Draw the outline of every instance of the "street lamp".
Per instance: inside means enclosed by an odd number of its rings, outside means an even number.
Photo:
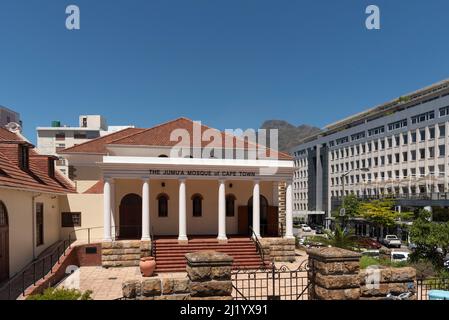
[[[351,169],[341,175],[342,187],[342,199],[341,197],[342,204],[340,212],[340,214],[342,225],[343,227],[343,221],[344,217],[346,214],[346,210],[344,202],[345,200],[345,178],[351,173],[355,171],[369,172],[370,171],[369,168],[363,167],[365,168]]]

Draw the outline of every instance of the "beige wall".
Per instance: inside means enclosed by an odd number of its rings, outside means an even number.
[[[187,233],[193,235],[215,235],[218,231],[218,181],[210,181],[188,180],[186,185],[187,199]],[[150,193],[151,201],[150,206],[151,224],[156,235],[178,235],[178,212],[179,208],[178,195],[178,180],[150,180]],[[79,194],[77,195],[69,195],[61,201],[61,211],[76,212],[82,212],[82,228],[99,227],[103,226],[103,195],[91,195]],[[226,194],[233,194],[236,198],[235,217],[227,217],[227,235],[238,234],[238,206],[245,206],[252,195],[253,181],[226,181]],[[121,200],[128,194],[133,193],[142,196],[142,180],[115,180],[115,215],[114,219],[116,226],[120,225],[119,213]],[[157,196],[162,193],[169,195],[169,210],[168,217],[158,217]],[[192,196],[199,192],[203,197],[203,216],[197,218],[192,216]],[[261,194],[265,196],[271,205],[273,205],[273,182],[261,182]],[[94,229],[92,233],[92,238],[101,238],[102,229]],[[87,236],[86,231],[77,231],[77,238],[85,240]],[[74,229],[63,229],[63,233],[66,237]],[[164,182],[166,187],[161,187]],[[229,188],[231,183],[233,187]]]
[[[37,196],[34,201],[35,203],[42,202],[44,205],[44,244],[35,248],[33,239],[34,235],[33,216],[34,212],[33,207],[33,195],[38,195],[38,193],[12,190],[0,188],[0,199],[5,205],[8,211],[9,227],[9,249],[10,271],[10,277],[18,272],[46,249],[55,243],[60,239],[60,220],[58,196],[46,195]]]
[[[92,241],[101,241],[103,238],[103,194],[70,194],[60,198],[60,212],[81,212],[81,227],[71,228],[61,228],[61,237],[64,239],[68,239],[70,234],[71,239],[75,240],[86,241],[88,240],[88,232],[85,228],[93,228],[90,235]]]

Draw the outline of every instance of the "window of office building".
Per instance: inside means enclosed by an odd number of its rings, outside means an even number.
[[[407,177],[408,171],[407,169],[403,169],[402,172],[403,170],[403,176],[404,178]]]
[[[385,148],[385,140],[381,140],[381,150],[384,150]]]
[[[439,137],[442,138],[440,137],[445,137],[445,125],[440,125],[439,128]]]
[[[429,166],[428,169],[429,174],[435,174],[435,167],[433,166]]]
[[[445,170],[445,165],[440,165],[438,166],[440,175],[444,176]]]
[[[374,166],[378,166],[378,158],[376,158],[378,157],[374,158]]]
[[[411,135],[411,141],[412,143],[416,143],[417,139],[416,134],[416,132],[412,132]]]
[[[380,162],[382,166],[385,165],[385,156],[381,156],[380,158]]]
[[[374,144],[374,150],[377,151],[378,151],[379,147],[378,141],[375,141]]]
[[[435,139],[435,128],[433,127],[431,128],[429,128],[429,138],[431,139]]]
[[[405,119],[392,123],[388,124],[388,130],[390,131],[399,129],[405,127],[407,127],[407,119]]]
[[[439,109],[439,115],[440,117],[447,116],[449,115],[449,106],[442,108]]]
[[[433,147],[429,147],[429,158],[434,158],[435,156],[435,148]]]
[[[412,150],[410,151],[411,159],[412,161],[416,161],[416,150]]]
[[[445,145],[440,145],[439,148],[439,155],[440,157],[444,157],[445,155]]]
[[[397,153],[395,155],[395,162],[398,163],[400,162],[400,155],[401,154]]]
[[[421,177],[425,175],[425,167],[421,167],[420,166],[419,171]]]
[[[402,156],[403,154],[403,160],[404,162],[408,161],[408,153],[407,152],[403,152]]]
[[[415,168],[411,168],[410,170],[410,174],[413,176],[416,176],[416,169]]]
[[[385,127],[383,126],[379,126],[381,127],[374,128],[369,130],[368,133],[369,136],[373,136],[381,134],[385,132]]]
[[[424,141],[426,138],[426,133],[425,129],[420,129],[420,141]]]
[[[387,158],[387,164],[392,164],[392,155],[388,155]]]
[[[402,135],[403,139],[403,144],[408,144],[408,133],[405,133]]]
[[[434,111],[429,111],[431,112],[428,112],[415,116],[411,118],[412,122],[412,124],[415,124],[423,122],[434,119],[435,118],[435,114]]]
[[[421,149],[419,149],[420,157],[420,159],[425,159],[426,155],[425,154],[425,149],[423,148]]]

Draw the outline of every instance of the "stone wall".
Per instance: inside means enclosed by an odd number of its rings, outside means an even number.
[[[311,284],[309,295],[312,300],[375,300],[386,299],[388,294],[398,295],[409,292],[413,293],[412,299],[416,299],[416,270],[410,267],[400,268],[396,268],[373,266],[366,269],[360,270],[360,254],[347,250],[336,248],[320,248],[308,250],[309,258],[309,277]]]
[[[123,241],[102,242],[102,266],[107,268],[108,267],[125,267],[138,266],[142,257],[150,256],[151,246],[151,241],[129,240]]]
[[[124,282],[122,286],[124,299],[133,300],[232,300],[232,292],[231,269],[233,258],[225,254],[209,251],[186,254],[187,264],[186,270],[188,275],[183,278],[168,278],[154,277],[142,280],[132,280]]]
[[[412,292],[413,294],[412,299],[416,299],[416,270],[410,267],[398,268],[375,267],[371,267],[360,271],[361,299],[366,300],[370,300],[383,299],[390,293],[397,296],[403,293]]]
[[[261,238],[260,242],[264,251],[264,255],[266,260],[278,262],[295,262],[295,239],[275,238]]]
[[[338,248],[315,248],[307,251],[309,258],[309,278],[312,283],[309,294],[312,300],[358,300],[361,294],[359,272],[359,266],[360,254],[350,251]]]

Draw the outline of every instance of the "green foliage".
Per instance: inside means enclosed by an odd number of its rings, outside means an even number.
[[[27,298],[27,300],[92,300],[91,295],[93,291],[88,291],[82,292],[78,290],[74,289],[58,288],[48,288],[41,294],[32,295]]]
[[[399,214],[393,210],[394,206],[394,201],[387,199],[382,200],[375,200],[368,202],[364,202],[360,205],[359,210],[359,216],[364,218],[370,222],[374,224],[383,226],[390,227],[394,226],[399,216]]]
[[[314,242],[318,242],[328,246],[336,247],[351,250],[353,250],[356,246],[355,236],[350,232],[346,231],[340,227],[337,223],[333,232],[328,230],[324,231],[326,236],[319,236],[311,237],[310,240]]]
[[[362,256],[360,260],[360,267],[361,269],[365,269],[371,266],[381,266],[397,268],[405,267],[410,265],[410,263],[406,261],[398,262],[393,262],[390,260],[384,259],[380,259],[368,256]]]
[[[411,241],[417,246],[411,257],[412,261],[416,262],[422,260],[430,261],[437,269],[441,269],[443,266],[443,260],[447,253],[447,249],[449,246],[449,222],[443,223],[432,222],[430,218],[431,214],[425,210],[421,210],[418,217],[414,222],[410,229],[410,233]],[[437,251],[440,247],[441,252]]]

